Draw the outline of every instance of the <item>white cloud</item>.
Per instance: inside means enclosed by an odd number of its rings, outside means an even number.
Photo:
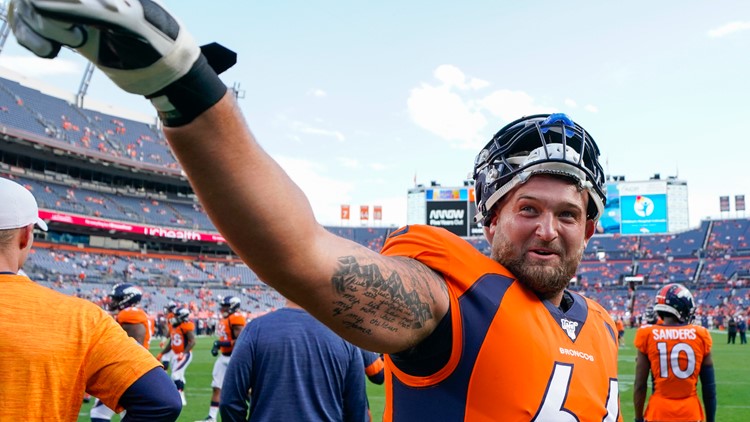
[[[590,104],[587,104],[584,108],[585,110],[590,112],[593,113],[598,113],[599,111],[598,107],[595,106]]]
[[[4,56],[0,55],[0,65],[26,77],[36,78],[57,75],[81,75],[83,71],[82,66],[72,61],[60,58],[54,60],[44,59],[34,56]]]
[[[386,170],[387,166],[381,163],[375,162],[376,163],[371,163],[369,164],[369,168],[376,171],[382,171]]]
[[[317,135],[327,137],[331,137],[335,138],[338,142],[344,142],[346,138],[345,137],[342,132],[334,130],[322,129],[323,128],[314,127],[306,123],[297,121],[292,123],[292,128],[296,131],[304,134]]]
[[[489,85],[489,82],[476,78],[472,78],[468,79],[462,71],[456,67],[451,65],[440,65],[435,69],[434,74],[435,78],[440,81],[449,88],[454,87],[464,90],[477,90],[485,87]]]
[[[468,81],[463,72],[455,66],[441,65],[435,70],[434,75],[439,82],[435,84],[423,83],[418,87],[411,90],[407,103],[409,115],[416,125],[446,140],[454,142],[461,147],[475,147],[483,141],[487,134],[482,132],[488,124],[488,118],[494,121],[498,118],[507,122],[525,115],[556,112],[555,108],[538,104],[534,98],[525,92],[500,89],[483,96],[478,93],[476,87],[486,88],[490,83],[477,79]]]
[[[354,183],[350,181],[342,181],[341,177],[333,173],[324,165],[317,162],[277,155],[273,157],[305,194],[310,202],[315,216],[319,223],[326,225],[337,225],[341,223],[340,216],[341,204],[350,204],[351,218],[348,225],[359,226],[359,205],[370,205],[370,225],[375,225],[372,206],[377,205],[382,206],[383,221],[378,224],[384,226],[401,225],[406,222],[407,199],[405,195],[401,195],[393,197],[373,197],[375,192],[358,193],[368,198],[362,202],[361,198],[354,198],[353,193],[357,190]],[[295,204],[290,204],[291,208]]]
[[[381,225],[383,226],[402,225],[406,223],[407,219],[407,201],[406,194],[402,196],[379,198],[374,201],[373,204],[382,206],[382,220]]]
[[[712,29],[707,32],[707,35],[712,38],[719,38],[737,32],[744,31],[750,29],[750,22],[736,21],[735,22],[731,22],[716,28]]]
[[[340,216],[340,204],[351,203],[351,193],[354,188],[353,183],[342,181],[340,177],[326,175],[328,168],[316,162],[281,156],[274,156],[275,159],[305,194],[310,202],[317,220],[322,224],[338,224]],[[291,210],[296,204],[288,204]]]
[[[345,157],[337,157],[336,159],[343,167],[348,168],[358,168],[359,166],[359,162],[357,159]]]
[[[327,96],[327,92],[321,89],[317,88],[308,91],[308,95],[310,95],[316,97],[325,97]]]
[[[576,108],[577,106],[577,104],[575,100],[568,98],[564,100],[564,104],[568,107],[572,108]]]
[[[426,130],[444,139],[451,141],[456,141],[460,144],[470,144],[474,143],[480,130],[486,126],[487,122],[483,114],[469,101],[464,100],[461,96],[451,91],[451,85],[444,84],[439,86],[433,86],[423,83],[420,87],[412,89],[407,102],[409,114],[416,124]]]
[[[511,121],[521,117],[535,114],[552,113],[557,111],[555,108],[536,104],[534,98],[525,92],[521,91],[497,90],[478,102],[492,114],[506,121]]]

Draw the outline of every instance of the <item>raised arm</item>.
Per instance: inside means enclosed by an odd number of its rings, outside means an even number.
[[[448,299],[441,276],[413,259],[386,257],[353,242],[333,235],[316,222],[306,196],[273,159],[262,149],[246,126],[233,98],[227,94],[220,102],[187,125],[164,129],[168,139],[211,219],[233,248],[261,279],[304,308],[346,339],[371,350],[387,352],[399,351],[414,345],[432,331],[439,320],[447,311]],[[394,331],[379,327],[377,320],[384,314],[392,315],[410,327],[416,316],[415,310],[424,303],[433,311],[430,319],[423,322],[421,329],[398,329]],[[391,297],[389,303],[370,305],[373,297],[381,297],[387,286],[375,283],[379,277],[394,278],[408,290],[419,293],[414,298]]]
[[[264,281],[295,302],[349,341],[373,351],[386,352],[400,351],[416,344],[431,332],[448,309],[448,295],[441,276],[413,259],[385,257],[353,242],[334,236],[317,223],[306,196],[254,139],[232,97],[216,75],[233,63],[232,56],[220,48],[199,48],[181,23],[155,3],[138,0],[79,1],[55,0],[12,0],[10,7],[11,26],[20,43],[39,56],[54,58],[62,45],[70,46],[89,59],[123,90],[150,98],[166,126],[165,133],[202,204],[213,222],[235,251]],[[378,282],[389,279],[389,287]],[[380,324],[381,320],[388,319],[389,324]]]

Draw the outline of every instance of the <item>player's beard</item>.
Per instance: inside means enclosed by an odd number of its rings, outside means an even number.
[[[560,265],[552,265],[546,262],[534,262],[527,258],[526,252],[530,248],[519,248],[513,245],[503,236],[496,236],[492,251],[492,257],[508,269],[519,281],[544,299],[551,298],[566,288],[575,274],[582,258],[585,245],[578,250],[568,254],[562,247],[552,247],[548,245],[536,245],[536,246],[549,248],[557,251],[561,261]]]

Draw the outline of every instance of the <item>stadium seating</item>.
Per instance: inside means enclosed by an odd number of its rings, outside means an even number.
[[[750,218],[702,221],[699,227],[682,232],[663,235],[639,235],[597,234],[588,242],[573,288],[599,301],[613,314],[622,315],[633,305],[634,313],[640,313],[653,299],[657,288],[667,282],[682,282],[693,290],[700,305],[700,313],[720,325],[724,315],[743,309],[750,301],[750,289],[746,286],[750,276]],[[101,304],[114,283],[125,281],[136,283],[145,289],[144,304],[150,312],[159,312],[170,299],[191,306],[199,315],[215,311],[217,300],[228,294],[241,294],[248,311],[259,314],[283,306],[284,298],[262,282],[247,266],[235,259],[222,260],[186,255],[139,254],[92,248],[74,234],[63,234],[58,239],[69,239],[72,244],[38,243],[24,268],[32,278],[64,293],[86,298]],[[154,125],[83,108],[5,78],[0,78],[0,125],[46,144],[98,157],[110,157],[133,167],[148,166],[164,169],[167,174],[178,174],[179,166],[160,130]],[[217,232],[197,200],[82,180],[48,170],[14,169],[5,164],[2,176],[13,178],[31,190],[44,210],[122,222],[213,232]],[[327,227],[328,231],[378,251],[393,227]],[[623,275],[645,275],[646,284],[638,286],[634,295],[620,280]],[[484,237],[466,239],[479,251],[489,256],[490,248]]]

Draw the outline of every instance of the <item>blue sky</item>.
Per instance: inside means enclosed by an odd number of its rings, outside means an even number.
[[[750,1],[712,1],[546,2],[472,1],[217,1],[169,0],[164,3],[180,18],[200,44],[217,41],[238,52],[238,64],[221,77],[229,86],[238,82],[246,97],[239,102],[255,135],[309,196],[320,223],[339,224],[339,204],[350,204],[355,218],[359,205],[383,205],[383,224],[406,224],[406,193],[416,180],[427,185],[432,179],[446,186],[459,185],[470,174],[475,154],[498,129],[515,118],[533,113],[563,111],[585,127],[599,144],[608,174],[625,175],[628,180],[646,180],[655,173],[688,181],[690,225],[695,227],[703,217],[719,217],[719,195],[750,194],[748,130],[750,57]],[[76,54],[65,50],[57,60],[40,62],[10,39],[0,55],[0,65],[68,92],[76,92],[85,64]],[[153,116],[149,104],[143,99],[120,92],[97,71],[89,90],[90,104],[100,101]]]

